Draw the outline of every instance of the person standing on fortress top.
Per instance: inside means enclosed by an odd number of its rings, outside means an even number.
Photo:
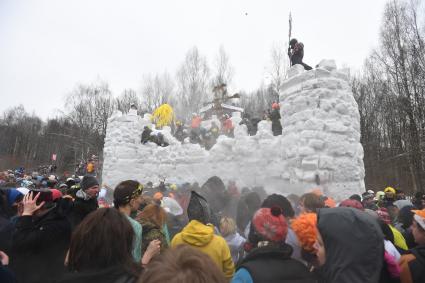
[[[288,49],[288,55],[290,59],[291,63],[291,67],[292,66],[296,64],[301,64],[304,68],[306,70],[310,70],[313,68],[308,65],[302,62],[302,61],[304,54],[304,47],[303,43],[296,41],[298,40],[294,38],[290,40],[290,41]]]
[[[280,121],[281,117],[279,110],[280,110],[279,104],[276,102],[275,101],[272,105],[272,111],[270,115],[270,118],[272,122],[272,131],[274,136],[282,135],[282,126]]]

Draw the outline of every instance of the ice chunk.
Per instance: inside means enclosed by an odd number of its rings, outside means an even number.
[[[336,65],[335,60],[331,60],[323,59],[323,61],[322,59],[318,65],[319,68],[322,68],[326,70],[331,71],[336,70]]]

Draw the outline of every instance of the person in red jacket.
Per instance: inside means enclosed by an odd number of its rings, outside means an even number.
[[[191,143],[199,143],[201,142],[200,135],[200,130],[202,119],[200,116],[195,113],[193,113],[193,117],[191,123],[190,139]]]
[[[223,117],[222,128],[223,133],[226,135],[230,137],[234,137],[234,127],[229,115],[227,114],[226,113]]]

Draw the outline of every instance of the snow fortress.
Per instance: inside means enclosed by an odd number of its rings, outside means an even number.
[[[315,70],[305,71],[302,66],[296,65],[290,69],[288,78],[284,83],[280,98],[283,136],[272,136],[271,121],[260,121],[256,136],[248,136],[244,125],[238,125],[241,120],[239,114],[232,117],[235,128],[235,138],[220,136],[212,149],[208,151],[196,144],[186,143],[182,144],[173,137],[168,126],[161,131],[170,144],[168,147],[160,147],[152,143],[142,145],[140,141],[144,125],[154,128],[150,121],[150,114],[142,118],[134,113],[123,115],[118,111],[109,119],[104,149],[103,182],[114,188],[121,180],[136,179],[144,183],[151,181],[155,183],[164,178],[171,183],[197,182],[201,184],[214,175],[218,176],[226,182],[234,179],[239,187],[263,186],[269,193],[274,192],[285,194],[294,193],[299,195],[319,186],[328,195],[340,200],[356,193],[365,191],[364,178],[363,149],[360,143],[360,118],[357,105],[348,83],[348,72],[344,70],[337,70],[334,60],[323,60]]]

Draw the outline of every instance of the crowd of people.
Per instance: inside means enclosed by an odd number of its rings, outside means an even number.
[[[156,185],[151,182],[144,183],[134,180],[124,180],[113,189],[100,185],[96,177],[89,175],[64,179],[54,176],[39,176],[22,171],[0,172],[0,282],[166,282],[233,282],[237,283],[264,282],[326,282],[330,283],[375,282],[425,282],[425,193],[418,193],[410,200],[400,190],[389,187],[380,192],[368,191],[360,195],[354,194],[345,200],[336,201],[318,188],[302,195],[267,194],[263,187],[240,188],[231,180],[227,185],[216,175],[201,185],[197,183],[170,184],[163,181]]]

